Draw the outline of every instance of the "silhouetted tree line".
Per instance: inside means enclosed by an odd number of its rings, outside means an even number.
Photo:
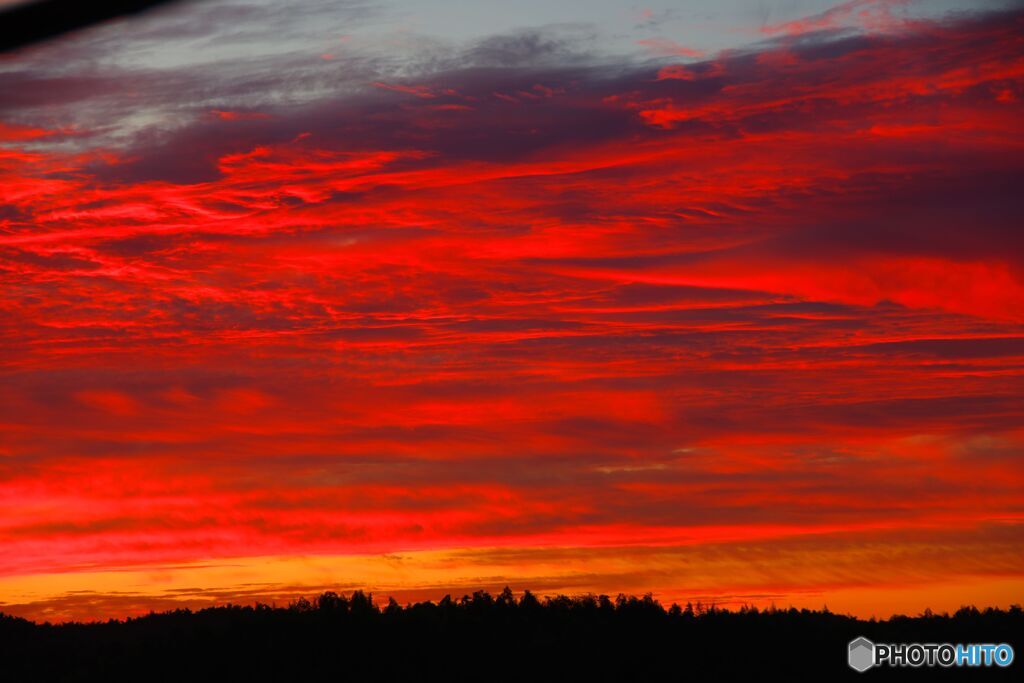
[[[508,588],[496,595],[481,591],[466,596],[401,606],[392,599],[382,606],[360,590],[348,596],[327,591],[312,601],[302,598],[284,607],[227,605],[194,611],[183,609],[109,622],[44,624],[0,614],[0,681],[407,681],[430,680],[467,681],[691,681],[802,680],[819,681],[894,678],[901,680],[1019,680],[1024,663],[1016,662],[1008,669],[874,669],[860,675],[846,667],[846,644],[860,634],[878,642],[1010,642],[1024,658],[1024,613],[1018,605],[1006,610],[964,607],[952,615],[926,612],[918,616],[867,621],[827,611],[746,607],[731,611],[711,605],[663,606],[651,596],[559,596],[539,599],[527,591],[518,600]]]

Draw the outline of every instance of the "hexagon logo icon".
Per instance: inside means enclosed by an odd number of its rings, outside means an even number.
[[[863,637],[859,637],[849,643],[848,650],[848,662],[850,667],[859,672],[863,672],[874,666],[874,643]]]

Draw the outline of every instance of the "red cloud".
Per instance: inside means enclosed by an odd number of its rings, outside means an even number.
[[[653,38],[636,41],[638,44],[661,56],[673,56],[699,58],[705,55],[704,51],[698,49],[686,47],[666,38]]]
[[[580,563],[613,545],[660,547],[785,538],[796,545],[824,533],[878,539],[884,530],[971,529],[1017,518],[1022,488],[1024,313],[1020,130],[1024,68],[1020,13],[819,43],[811,40],[679,67],[598,73],[591,67],[453,72],[415,85],[377,85],[416,97],[370,92],[294,107],[260,106],[261,115],[199,112],[193,121],[125,147],[78,152],[44,144],[34,128],[7,128],[0,154],[0,278],[5,294],[0,312],[0,538],[4,576],[238,557],[473,548],[580,547]],[[857,550],[824,551],[810,541],[798,557],[814,586],[843,581],[815,570]],[[957,560],[957,575],[1020,574],[997,552],[974,563]],[[740,574],[707,584],[710,592],[741,586],[770,593],[772,581]],[[530,558],[524,573],[542,578],[544,558]],[[636,586],[665,579],[643,572],[640,557]]]
[[[905,28],[911,23],[907,19],[898,16],[892,11],[910,5],[911,0],[849,0],[816,15],[782,23],[762,26],[760,32],[771,35],[775,34],[798,35],[816,31],[831,30],[854,26],[872,31],[892,31]]]

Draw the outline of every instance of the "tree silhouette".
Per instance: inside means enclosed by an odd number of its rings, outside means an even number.
[[[311,600],[302,597],[284,607],[227,605],[194,611],[182,609],[118,621],[51,625],[0,614],[0,681],[413,681],[431,679],[466,681],[571,681],[862,680],[846,663],[847,642],[860,635],[877,642],[1010,642],[1019,653],[1024,633],[1024,613],[1018,605],[1006,610],[963,607],[951,616],[926,609],[918,616],[865,621],[833,612],[744,606],[735,611],[701,603],[664,607],[653,596],[559,595],[539,599],[527,590],[518,598],[508,586],[495,597],[485,591],[402,606],[391,597],[382,610],[368,593],[324,593]],[[871,679],[892,677],[901,680],[967,679],[1002,680],[1019,679],[1018,663],[1006,669],[874,669]]]

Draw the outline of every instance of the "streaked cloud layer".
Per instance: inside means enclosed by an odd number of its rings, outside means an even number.
[[[1021,197],[1024,12],[1009,10],[923,16],[892,2],[857,2],[751,26],[753,45],[709,50],[660,33],[618,61],[551,27],[451,42],[407,39],[391,54],[366,40],[381,8],[350,3],[339,10],[354,29],[330,49],[307,37],[328,6],[309,2],[313,25],[272,5],[197,4],[147,18],[125,39],[106,28],[5,58],[0,65],[0,307],[0,543],[0,609],[36,616],[98,616],[105,609],[136,611],[178,600],[278,598],[345,582],[409,597],[508,583],[549,590],[654,591],[667,598],[828,603],[864,615],[900,608],[892,591],[912,593],[939,610],[967,602],[1019,602],[1024,428],[1024,208]],[[246,42],[284,46],[258,55],[238,47]],[[208,50],[200,66],[187,58],[192,41]]]

